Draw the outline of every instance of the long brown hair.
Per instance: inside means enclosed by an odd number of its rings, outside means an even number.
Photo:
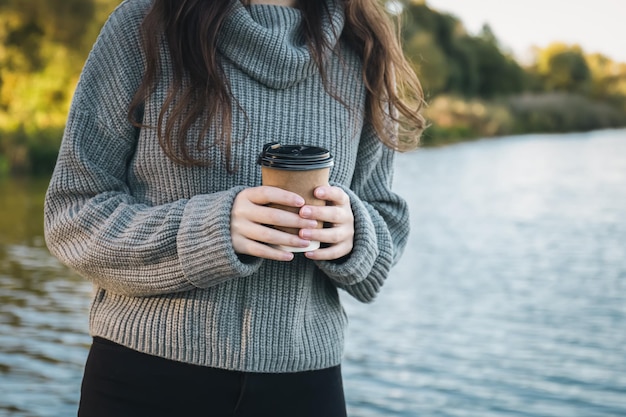
[[[156,127],[160,144],[164,151],[173,161],[186,165],[205,165],[206,161],[197,160],[192,156],[187,139],[188,131],[198,120],[202,120],[202,128],[194,146],[199,150],[206,148],[206,134],[213,128],[216,133],[216,144],[224,154],[227,167],[231,171],[231,128],[233,99],[228,82],[221,67],[217,50],[217,38],[233,0],[154,0],[141,26],[146,63],[146,73],[129,107],[129,119],[135,126],[146,127],[138,118],[139,110],[156,86],[162,63],[159,59],[160,44],[163,40],[168,44],[174,80],[161,109]],[[366,116],[384,144],[395,150],[404,151],[416,148],[425,123],[420,111],[423,103],[423,93],[419,81],[404,55],[393,23],[378,0],[335,0],[343,3],[346,20],[341,36],[359,55],[364,63],[362,76],[367,91]],[[320,28],[325,13],[329,13],[324,0],[298,0],[303,17],[302,29],[305,40],[327,88],[323,62],[326,50],[330,47]],[[398,123],[399,129],[389,122],[390,118]]]

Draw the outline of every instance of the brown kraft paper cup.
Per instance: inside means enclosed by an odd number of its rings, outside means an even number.
[[[332,166],[332,158],[326,149],[301,145],[291,145],[269,144],[264,146],[264,153],[258,158],[261,165],[262,181],[263,186],[273,186],[293,192],[303,197],[307,205],[320,206],[326,205],[326,201],[316,198],[313,193],[318,186],[325,186],[329,184],[330,165]],[[276,245],[280,249],[292,252],[305,252],[320,248],[320,242],[312,241],[308,247],[304,248]],[[276,204],[270,204],[269,206],[296,213],[300,212],[299,208],[284,206]],[[297,235],[300,229],[291,228],[275,227],[285,232]],[[271,159],[272,150],[277,153],[276,160]],[[318,222],[318,228],[322,228],[324,223]],[[310,154],[299,158],[299,153]],[[288,159],[294,157],[294,161]]]

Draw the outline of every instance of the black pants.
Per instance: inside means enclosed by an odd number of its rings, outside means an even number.
[[[276,374],[245,373],[191,365],[168,360],[137,352],[104,339],[96,337],[89,353],[82,384],[79,417],[256,417],[346,417],[346,412],[340,367],[308,372]]]

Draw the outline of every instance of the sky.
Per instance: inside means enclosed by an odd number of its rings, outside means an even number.
[[[617,61],[626,62],[626,0],[596,0],[592,1],[574,0],[526,0],[522,1],[500,0],[427,0],[427,4],[432,8],[452,14],[460,18],[469,32],[474,35],[480,30],[484,23],[488,23],[504,48],[511,51],[521,60],[528,59],[531,46],[545,47],[553,41],[562,41],[569,44],[579,44],[586,53],[600,52]]]

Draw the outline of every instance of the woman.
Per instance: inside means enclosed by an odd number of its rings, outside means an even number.
[[[46,241],[52,253],[93,283],[95,291],[90,317],[90,331],[94,339],[85,368],[79,416],[345,416],[340,367],[346,318],[336,290],[340,288],[365,303],[373,300],[406,245],[409,213],[403,200],[390,191],[394,150],[414,148],[424,123],[418,112],[422,93],[377,0],[238,1],[234,0],[125,0],[108,19],[86,63],[75,94],[55,171],[45,200]],[[307,206],[299,195],[262,185],[256,159],[264,143],[272,142],[305,143],[330,149],[335,159],[330,186],[317,188],[316,195],[329,203],[324,207]],[[312,239],[325,243],[322,248],[299,255],[276,249],[275,245],[306,247]],[[267,207],[268,202],[297,207],[299,214]],[[298,237],[272,228],[280,225],[300,229]],[[318,220],[329,224],[327,228],[315,229]]]

